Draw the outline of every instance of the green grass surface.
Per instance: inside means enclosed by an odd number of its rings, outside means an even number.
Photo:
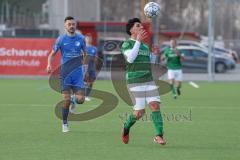
[[[145,119],[138,122],[131,131],[131,137],[130,142],[127,146],[121,142],[121,121],[120,117],[124,117],[126,112],[131,112],[131,107],[126,105],[121,99],[117,108],[111,112],[99,118],[84,122],[70,122],[71,132],[64,134],[61,131],[61,122],[54,114],[54,107],[56,103],[62,100],[61,95],[51,90],[48,86],[48,80],[21,80],[5,79],[0,81],[1,94],[0,99],[0,160],[102,160],[119,160],[158,160],[236,160],[240,159],[240,107],[239,103],[240,99],[239,93],[240,87],[239,83],[198,83],[200,86],[199,90],[186,83],[183,86],[183,95],[174,101],[169,94],[165,95],[161,97],[162,101],[161,109],[165,116],[165,138],[167,142],[167,146],[159,146],[153,142],[154,131],[152,122]],[[97,81],[94,87],[97,89],[107,91],[116,94],[110,81]],[[100,101],[95,99],[80,106],[77,111],[81,112],[86,111],[97,106]],[[147,115],[151,111],[147,108]]]

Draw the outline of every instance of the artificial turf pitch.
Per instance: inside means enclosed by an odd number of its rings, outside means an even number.
[[[164,115],[165,138],[168,145],[161,146],[153,142],[154,130],[152,122],[149,118],[150,110],[147,108],[147,116],[135,124],[131,131],[130,140],[128,145],[121,143],[121,128],[122,122],[127,114],[131,112],[131,107],[126,105],[123,101],[119,99],[119,103],[115,110],[98,118],[83,122],[70,122],[70,132],[66,134],[61,132],[61,121],[55,116],[54,111],[55,104],[63,99],[61,95],[49,88],[47,80],[29,80],[0,79],[0,86],[1,90],[0,97],[0,160],[102,160],[123,160],[152,160],[156,159],[169,160],[240,160],[240,115],[239,94],[240,87],[239,83],[213,83],[201,82],[199,89],[194,88],[187,83],[183,83],[182,96],[175,100],[168,94],[161,96],[162,103],[161,110]],[[111,81],[96,81],[94,88],[116,94],[112,86]],[[87,102],[82,105],[78,105],[78,112],[82,112],[90,110],[98,106],[101,101],[94,98],[91,102]]]

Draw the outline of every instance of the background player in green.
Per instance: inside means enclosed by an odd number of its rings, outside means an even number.
[[[125,58],[126,62],[126,77],[128,86],[128,90],[131,96],[132,100],[135,104],[133,108],[134,110],[132,114],[130,114],[127,120],[124,124],[122,131],[122,140],[126,145],[129,141],[129,135],[130,129],[135,123],[135,122],[145,114],[145,109],[146,101],[152,111],[151,115],[154,126],[156,130],[156,136],[154,137],[154,141],[160,144],[164,145],[165,143],[163,136],[163,122],[162,117],[160,111],[160,97],[158,92],[158,88],[153,80],[151,68],[150,57],[151,52],[147,44],[142,41],[148,36],[142,25],[140,20],[138,18],[134,18],[129,20],[126,26],[126,31],[131,37],[122,44],[121,51]]]
[[[170,40],[170,47],[165,50],[163,55],[161,58],[162,61],[167,60],[168,75],[168,79],[171,85],[172,89],[172,94],[175,99],[177,98],[177,95],[178,94],[179,96],[181,93],[180,91],[182,79],[182,66],[181,61],[185,58],[183,57],[184,55],[176,48],[177,44],[177,42],[175,39],[171,39],[173,40]],[[176,90],[177,92],[178,93],[176,95]],[[176,89],[177,87],[177,90]]]

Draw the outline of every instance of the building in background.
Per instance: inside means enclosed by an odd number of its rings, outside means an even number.
[[[75,17],[79,21],[100,21],[100,0],[39,0],[35,1],[29,0],[0,0],[0,36],[18,36],[16,32],[17,29],[24,30],[25,35],[29,30],[31,35],[35,35],[34,31],[35,32],[40,34],[41,30],[55,30],[63,32],[63,23],[64,17],[70,15]]]
[[[77,21],[93,22],[100,21],[104,21],[125,22],[131,17],[138,17],[142,16],[141,11],[146,0],[131,0],[133,1],[125,0],[118,1],[112,0],[39,0],[35,1],[29,0],[0,0],[0,28],[4,29],[9,28],[14,28],[37,29],[58,29],[62,34],[63,30],[62,24],[64,17],[70,15],[75,17]]]
[[[141,17],[142,20],[146,19],[143,13],[143,6],[151,0],[120,0],[122,1],[114,0],[0,0],[0,36],[7,37],[54,37],[58,34],[63,32],[63,20],[65,16],[70,15],[74,16],[78,21],[85,22],[94,22],[98,21],[105,22],[126,22],[129,18],[136,17]],[[184,32],[196,32],[200,35],[207,35],[208,31],[208,0],[195,1],[197,0],[186,0],[182,1],[152,0],[160,4],[161,8],[161,13],[158,17],[156,24],[154,29],[154,33],[165,31],[186,33]],[[222,36],[226,46],[230,48],[239,48],[240,30],[240,18],[238,17],[240,6],[239,0],[215,0],[214,7],[214,15],[213,20],[215,24],[214,31],[215,38]],[[157,41],[155,37],[153,41]]]
[[[64,17],[68,16],[69,15],[73,16],[78,21],[100,21],[100,0],[48,0],[46,3],[48,4],[49,12],[48,11],[49,16],[49,20],[48,23],[50,28],[54,28],[59,30],[62,34],[63,30],[63,23]]]

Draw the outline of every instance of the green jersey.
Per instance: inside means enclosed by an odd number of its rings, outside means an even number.
[[[148,82],[153,80],[151,68],[150,57],[150,53],[151,53],[149,48],[145,43],[141,42],[138,54],[136,58],[133,62],[134,63],[130,63],[126,61],[125,60],[126,66],[126,76],[127,82],[128,84],[133,83],[141,83]],[[121,48],[121,52],[123,55],[126,54],[125,51],[130,50],[133,48],[136,41],[130,39],[128,40],[127,40],[123,43]]]
[[[166,57],[167,61],[167,68],[170,69],[174,70],[181,69],[182,69],[181,58],[181,57],[176,54],[176,51],[171,48],[167,48],[164,52],[164,56]],[[175,49],[180,53],[181,54],[180,50]]]

